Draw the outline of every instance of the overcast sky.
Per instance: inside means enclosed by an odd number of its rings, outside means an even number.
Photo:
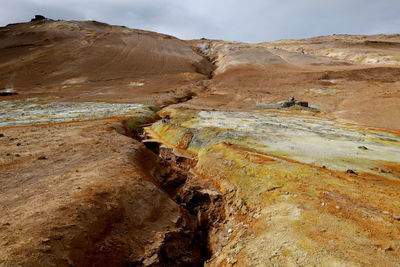
[[[253,42],[258,42],[294,38],[300,38],[337,33],[357,34],[400,33],[400,0],[205,0],[201,1],[197,0],[0,0],[0,26],[11,23],[27,21],[37,13],[53,19],[78,20],[95,20],[117,25],[123,25],[134,28],[156,31],[172,35],[184,39],[206,38]]]

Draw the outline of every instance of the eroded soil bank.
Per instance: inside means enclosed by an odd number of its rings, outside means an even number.
[[[2,129],[1,142],[6,142],[15,147],[11,153],[6,151],[6,146],[1,146],[0,154],[8,154],[9,165],[3,162],[0,176],[2,185],[0,201],[2,214],[1,221],[1,264],[5,266],[25,265],[56,266],[122,266],[201,266],[210,256],[208,245],[208,231],[223,220],[224,216],[221,211],[222,197],[217,191],[193,178],[190,169],[194,163],[175,156],[162,147],[158,155],[137,141],[125,136],[122,124],[112,118],[101,121],[45,126],[35,126]],[[35,142],[39,137],[43,142]]]
[[[143,143],[146,148],[146,153],[151,153],[155,155],[151,164],[154,168],[151,173],[152,177],[159,187],[163,189],[175,203],[179,205],[187,217],[191,222],[191,227],[181,229],[181,231],[167,234],[158,254],[160,266],[203,266],[206,261],[212,256],[213,252],[210,247],[211,232],[215,231],[224,223],[225,217],[225,212],[224,201],[220,192],[208,181],[200,179],[196,175],[192,170],[197,164],[196,160],[180,156],[175,154],[172,149],[166,147],[159,143],[149,140],[142,126],[127,132],[128,135]],[[145,169],[149,166],[141,166]]]

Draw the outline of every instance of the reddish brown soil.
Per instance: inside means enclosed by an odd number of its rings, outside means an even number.
[[[400,122],[396,118],[400,116],[400,84],[397,77],[400,73],[400,68],[396,67],[345,67],[346,69],[335,67],[305,68],[289,68],[285,66],[271,66],[262,68],[250,66],[251,67],[238,67],[227,71],[213,78],[210,86],[211,90],[208,94],[204,94],[190,102],[192,107],[253,110],[256,104],[273,103],[294,97],[301,100],[307,101],[311,104],[316,105],[330,117],[348,122],[358,123],[391,129],[400,129]],[[323,95],[313,94],[306,91],[313,88],[337,89],[339,93]]]
[[[168,196],[153,178],[156,171],[161,171],[157,157],[138,142],[121,134],[124,132],[120,123],[112,120],[2,129],[3,137],[0,138],[0,180],[1,186],[0,193],[0,231],[2,237],[0,243],[0,265],[9,266],[17,265],[36,266],[106,266],[166,264],[173,262],[177,265],[194,264],[201,261],[200,248],[194,242],[196,222],[190,215]]]
[[[192,51],[190,47],[180,40],[170,36],[103,24],[95,22],[64,22],[44,21],[42,22],[16,24],[0,29],[0,56],[2,60],[0,66],[0,87],[13,86],[19,95],[12,98],[43,97],[51,96],[70,101],[143,102],[161,103],[179,94],[179,87],[191,85],[195,81],[206,78],[211,69],[210,63]],[[131,86],[131,82],[141,82],[144,86]]]
[[[191,103],[193,107],[253,110],[256,104],[270,103],[294,97],[318,106],[332,117],[343,121],[360,123],[378,127],[399,129],[400,96],[399,67],[395,65],[387,66],[380,64],[360,64],[353,62],[338,62],[328,59],[306,56],[301,53],[282,54],[284,50],[270,49],[264,52],[273,55],[274,60],[263,66],[249,63],[231,67],[226,71],[215,76],[210,84],[204,82],[213,68],[208,59],[195,53],[189,46],[194,42],[184,42],[171,36],[108,25],[96,22],[56,22],[47,20],[31,23],[16,24],[0,29],[0,57],[3,61],[0,65],[0,88],[12,85],[20,94],[6,97],[12,99],[32,97],[58,97],[57,100],[78,101],[132,102],[162,105],[181,102],[197,95]],[[358,41],[361,37],[345,37],[351,41],[333,41],[338,37],[332,36],[317,39],[304,40],[293,44],[295,48],[311,42],[309,54],[324,48],[346,49],[350,48],[361,53],[365,50],[365,44]],[[390,53],[399,52],[400,46],[386,45],[385,40],[393,42],[394,36],[371,36],[372,40],[379,39],[366,46],[375,51]],[[307,92],[310,88],[337,89],[337,94],[318,95]],[[250,59],[260,53],[259,45],[246,49],[246,56]],[[135,86],[131,83],[138,82],[143,86]],[[267,43],[267,47],[280,45]],[[369,41],[366,35],[361,41]]]

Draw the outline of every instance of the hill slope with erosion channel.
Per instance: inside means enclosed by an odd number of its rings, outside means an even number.
[[[399,35],[347,36],[339,35],[255,44],[202,39],[186,41],[170,36],[91,21],[58,21],[40,18],[31,22],[8,25],[0,29],[0,265],[7,266],[399,266],[400,256],[400,72],[399,64],[400,39]]]

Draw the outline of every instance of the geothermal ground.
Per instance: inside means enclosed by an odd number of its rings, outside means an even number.
[[[381,35],[367,36],[339,35],[253,44],[215,40],[180,40],[171,36],[91,21],[57,21],[45,19],[27,23],[13,24],[0,29],[0,266],[400,266],[400,35]]]

